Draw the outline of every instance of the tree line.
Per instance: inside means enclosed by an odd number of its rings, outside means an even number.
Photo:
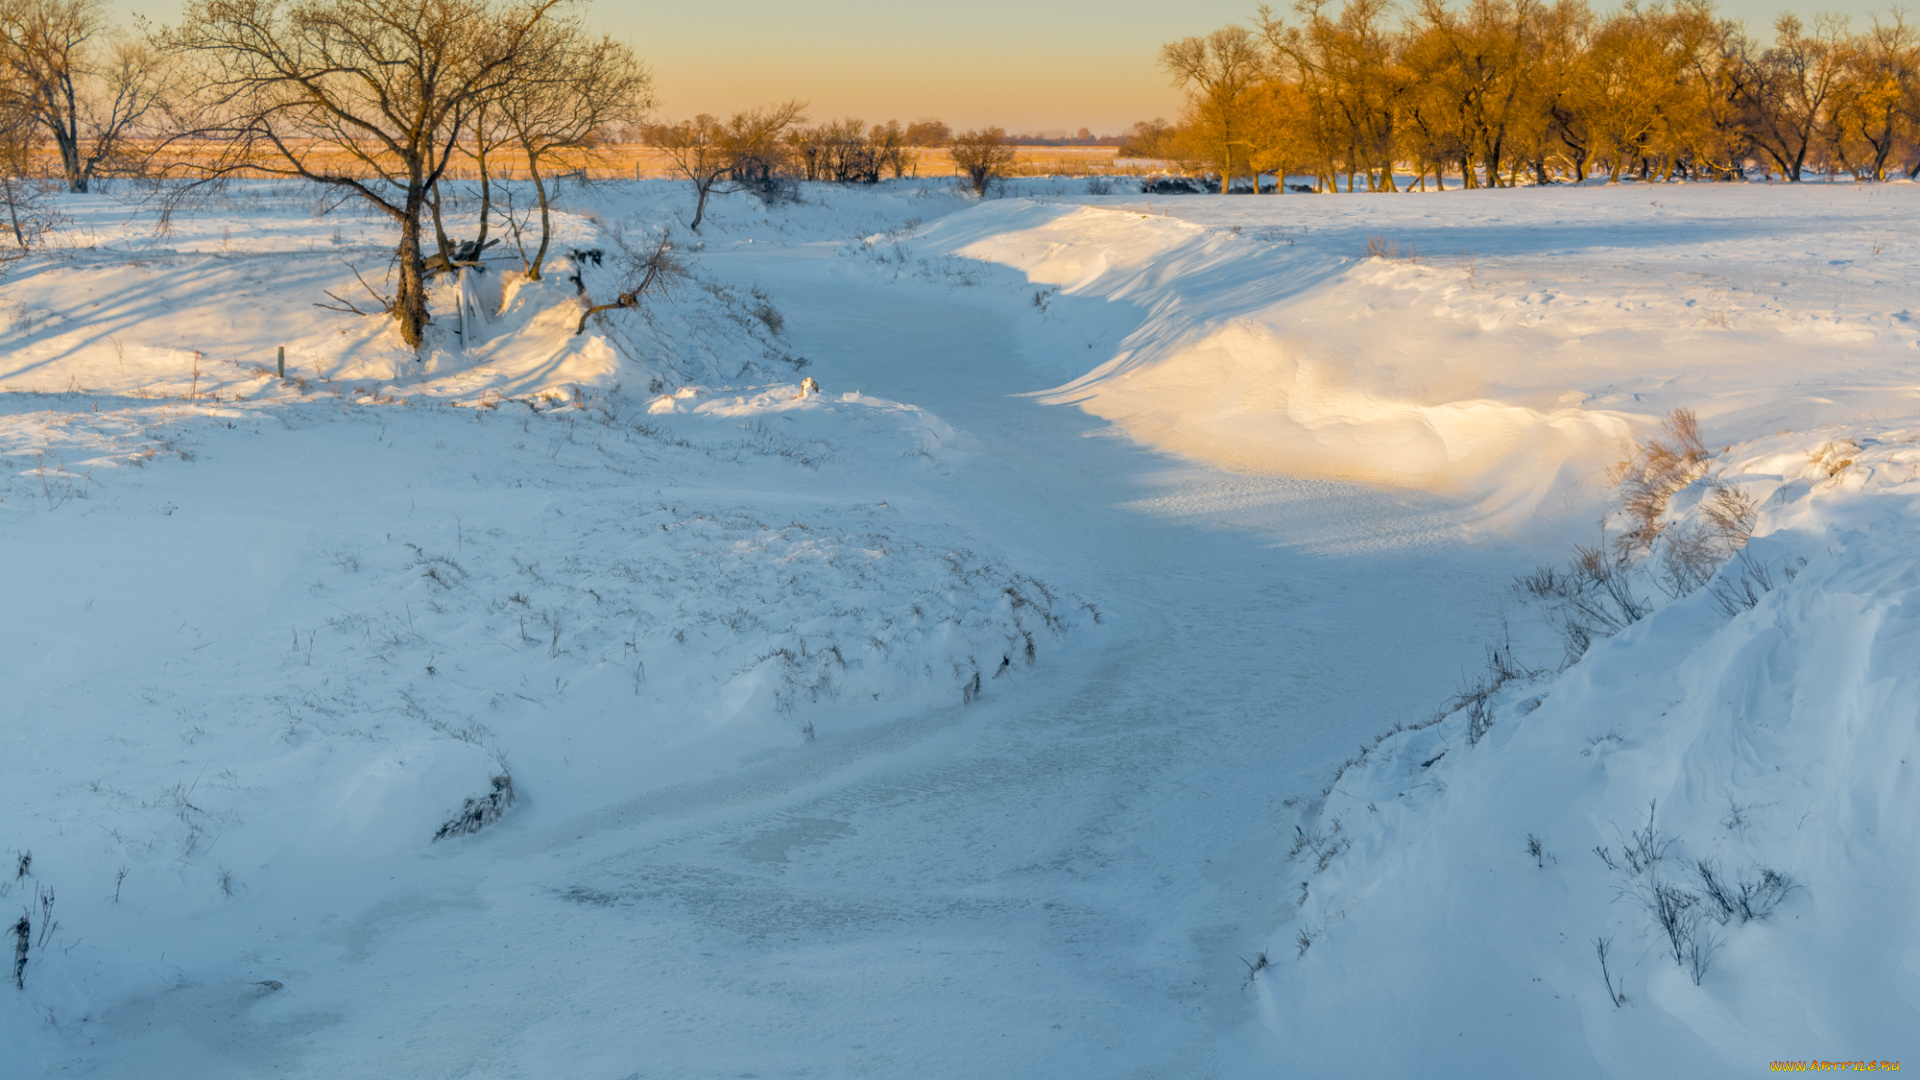
[[[1798,182],[1810,174],[1843,174],[1865,180],[1920,176],[1920,36],[1895,12],[1854,33],[1843,18],[1781,16],[1764,36],[1715,13],[1710,0],[1682,0],[1597,14],[1585,0],[1415,0],[1403,11],[1385,0],[1299,0],[1285,17],[1262,5],[1253,20],[1164,45],[1159,62],[1188,97],[1180,121],[1137,124],[1126,153],[1172,159],[1215,175],[1224,192],[1240,179],[1260,190],[1260,175],[1313,177],[1313,190],[1393,191],[1403,185],[1479,188],[1623,177],[1723,181],[1765,176]]]
[[[391,297],[369,287],[374,307],[335,297],[342,310],[392,316],[408,346],[424,344],[429,277],[478,262],[502,237],[488,235],[496,221],[513,239],[529,277],[539,280],[550,246],[555,173],[616,138],[636,135],[665,150],[696,190],[696,230],[710,193],[740,185],[770,197],[795,180],[871,182],[912,169],[912,147],[947,146],[979,191],[1010,163],[1013,150],[999,128],[955,135],[938,120],[868,126],[853,118],[808,125],[803,103],[791,102],[720,119],[705,115],[679,123],[650,123],[652,76],[628,46],[585,27],[582,0],[190,0],[178,24],[158,29],[115,26],[101,0],[0,0],[0,201],[13,242],[2,255],[18,257],[59,220],[58,188],[83,194],[110,177],[139,178],[160,200],[163,227],[175,209],[242,176],[307,180],[366,206],[397,225],[397,285]],[[477,175],[475,232],[458,238],[448,233],[451,167]],[[503,165],[525,174],[525,185],[496,181]],[[645,259],[652,272],[668,258],[664,247]]]
[[[938,120],[920,121],[904,128],[896,121],[869,127],[854,117],[809,125],[804,102],[790,101],[736,113],[724,120],[706,113],[680,122],[649,125],[642,130],[642,141],[665,152],[674,170],[692,184],[696,203],[689,227],[698,232],[712,193],[749,190],[770,203],[787,197],[793,183],[798,180],[877,184],[886,174],[898,180],[916,165],[912,149],[944,147],[954,165],[980,195],[1014,163],[1013,143],[1002,128],[994,127],[955,133]]]
[[[0,193],[18,254],[59,217],[49,189],[86,192],[107,176],[162,182],[163,223],[175,207],[236,177],[298,177],[362,202],[397,225],[398,286],[391,298],[375,293],[376,313],[393,316],[407,345],[423,344],[427,276],[471,264],[500,238],[488,238],[489,223],[501,219],[519,247],[530,278],[539,279],[551,238],[550,196],[557,162],[603,144],[614,130],[642,119],[651,104],[652,76],[627,45],[585,28],[579,0],[191,0],[177,26],[137,33],[111,24],[101,0],[0,0]],[[479,177],[477,235],[456,240],[448,235],[442,211],[448,167],[457,161],[475,165]],[[526,170],[533,204],[490,181],[501,161]],[[40,163],[50,147],[57,162],[52,179]]]

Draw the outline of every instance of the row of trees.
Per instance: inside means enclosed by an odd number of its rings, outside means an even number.
[[[99,0],[0,0],[0,188],[17,246],[29,243],[39,178],[34,159],[49,145],[56,151],[61,184],[82,193],[105,175],[134,175],[183,181],[164,187],[170,209],[237,176],[299,177],[363,201],[398,225],[396,294],[379,300],[411,347],[421,345],[427,320],[426,276],[472,261],[488,247],[498,161],[526,169],[536,206],[506,215],[517,237],[537,209],[537,241],[521,245],[530,278],[539,279],[551,236],[550,187],[556,161],[598,147],[618,126],[639,121],[651,104],[651,76],[626,45],[585,29],[577,0],[191,0],[178,26],[139,36],[112,27]],[[442,181],[455,161],[477,165],[480,205],[478,235],[456,243],[444,229]]]
[[[1728,180],[1763,171],[1796,182],[1812,170],[1882,180],[1896,170],[1920,176],[1920,38],[1896,13],[1855,34],[1841,18],[1781,16],[1764,39],[1714,12],[1710,0],[1678,0],[1671,6],[1629,4],[1600,16],[1583,0],[1417,0],[1401,14],[1386,0],[1299,0],[1287,18],[1262,5],[1251,27],[1238,24],[1164,45],[1159,60],[1189,99],[1179,125],[1136,125],[1132,151],[1172,157],[1217,174],[1224,190],[1239,176],[1312,174],[1319,189],[1399,190],[1396,172],[1445,186],[1450,175],[1468,188],[1624,176]]]
[[[1011,158],[998,129],[955,137],[938,120],[872,126],[850,119],[808,126],[803,103],[790,102],[720,120],[705,115],[679,124],[641,125],[651,104],[651,76],[626,46],[583,27],[579,0],[191,0],[179,25],[156,32],[131,33],[111,25],[102,0],[0,0],[0,191],[17,252],[54,216],[42,162],[57,158],[60,185],[84,193],[103,176],[134,175],[186,181],[163,187],[171,208],[236,176],[277,176],[308,180],[358,199],[396,223],[397,292],[376,298],[410,346],[423,343],[428,275],[475,262],[487,248],[498,194],[518,243],[523,220],[493,177],[503,159],[526,170],[538,216],[537,241],[520,244],[529,277],[540,278],[551,237],[551,182],[557,160],[576,160],[620,133],[639,131],[667,151],[697,190],[696,229],[710,194],[723,184],[769,189],[796,179],[860,182],[903,175],[914,161],[910,147],[950,145],[980,190]],[[443,184],[455,164],[475,167],[480,208],[476,235],[454,239],[447,234]]]
[[[491,165],[503,154],[526,167],[539,209],[539,241],[526,257],[529,277],[539,279],[551,233],[549,177],[558,156],[598,146],[610,125],[636,117],[650,105],[651,77],[626,45],[586,30],[570,0],[193,0],[181,25],[157,37],[179,68],[181,92],[172,114],[173,128],[159,150],[160,170],[206,183],[244,174],[302,178],[362,200],[398,225],[398,287],[389,307],[408,345],[421,345],[427,320],[423,233],[430,220],[438,253],[431,265],[451,269],[485,251],[493,196]],[[447,238],[441,213],[441,182],[454,160],[471,160],[480,175],[479,235],[460,245]]]
[[[808,126],[805,102],[791,101],[735,114],[724,121],[706,113],[681,122],[651,125],[643,130],[644,141],[666,153],[674,169],[694,186],[695,206],[690,228],[698,231],[713,193],[748,190],[772,201],[794,180],[875,184],[885,173],[899,179],[914,165],[913,146],[944,146],[954,164],[980,194],[1013,163],[1014,150],[1003,129],[991,128],[955,134],[938,121],[921,121],[904,129],[895,121],[869,127],[852,118]]]
[[[386,216],[398,226],[396,293],[375,298],[411,347],[424,342],[428,275],[475,263],[490,244],[489,225],[504,215],[532,279],[540,278],[550,242],[552,180],[559,161],[573,162],[623,132],[638,130],[668,154],[696,189],[695,229],[712,191],[745,186],[765,195],[798,179],[869,183],[911,168],[913,146],[942,145],[979,192],[1011,164],[1012,148],[999,128],[955,135],[939,121],[868,126],[852,118],[809,126],[800,101],[718,118],[641,126],[651,104],[651,75],[624,44],[585,29],[578,0],[190,0],[178,25],[155,32],[129,33],[110,24],[102,0],[0,0],[0,190],[17,252],[52,215],[39,162],[56,159],[60,186],[83,193],[106,175],[160,178],[166,213],[236,177],[288,177],[323,185]],[[450,238],[444,211],[450,167],[473,166],[480,206],[476,236]],[[530,209],[492,179],[503,161],[525,170],[535,205]]]

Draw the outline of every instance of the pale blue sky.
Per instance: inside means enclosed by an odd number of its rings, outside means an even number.
[[[636,3],[629,0],[594,0],[587,9],[590,22],[632,43],[656,71],[661,113],[674,118],[702,111],[721,113],[791,96],[811,101],[813,118],[853,115],[870,122],[936,116],[959,128],[995,123],[1014,131],[1091,128],[1097,133],[1118,132],[1136,120],[1177,114],[1180,99],[1154,61],[1160,43],[1250,17],[1256,5],[1232,0],[795,0],[727,0],[723,3]],[[1721,10],[1759,30],[1783,9],[1848,13],[1861,28],[1890,5],[1866,0],[1833,0],[1808,8],[1772,0],[1723,0]],[[119,12],[141,12],[158,23],[178,17],[180,0],[109,0]]]

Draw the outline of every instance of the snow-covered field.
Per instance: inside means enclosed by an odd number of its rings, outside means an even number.
[[[1748,1075],[1777,1060],[1900,1060],[1920,1048],[1917,840],[1920,334],[1907,307],[1920,277],[1914,186],[1661,186],[1350,197],[1085,196],[1075,181],[1028,181],[984,204],[935,183],[805,189],[797,205],[723,198],[701,237],[676,233],[689,273],[643,312],[609,312],[576,337],[582,296],[611,298],[618,258],[684,216],[687,193],[665,182],[570,190],[546,280],[521,281],[505,257],[462,289],[443,281],[420,364],[380,321],[313,306],[385,273],[385,226],[292,186],[247,186],[159,232],[136,201],[77,197],[61,248],[8,269],[0,376],[0,905],[32,910],[24,983],[0,1012],[6,1074],[199,1077],[1274,1076],[1340,1067],[1365,1075]],[[1655,537],[1609,578],[1566,574],[1569,558],[1630,526],[1612,470],[1679,408],[1697,413],[1705,444],[1656,478]]]

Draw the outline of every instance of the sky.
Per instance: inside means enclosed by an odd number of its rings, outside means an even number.
[[[1176,116],[1182,99],[1155,62],[1161,43],[1251,18],[1258,0],[890,0],[729,0],[723,5],[602,0],[587,7],[589,22],[631,44],[656,75],[658,114],[671,120],[702,112],[723,114],[793,97],[807,101],[812,119],[855,116],[869,123],[939,117],[957,130],[995,124],[1015,133],[1088,128],[1097,134],[1121,132],[1137,120]],[[1861,28],[1890,5],[1872,0],[1833,0],[1797,6],[1773,0],[1722,0],[1720,10],[1759,29],[1788,7],[1806,16],[1824,10],[1851,15]],[[178,18],[179,0],[110,0],[110,7],[163,23]]]

